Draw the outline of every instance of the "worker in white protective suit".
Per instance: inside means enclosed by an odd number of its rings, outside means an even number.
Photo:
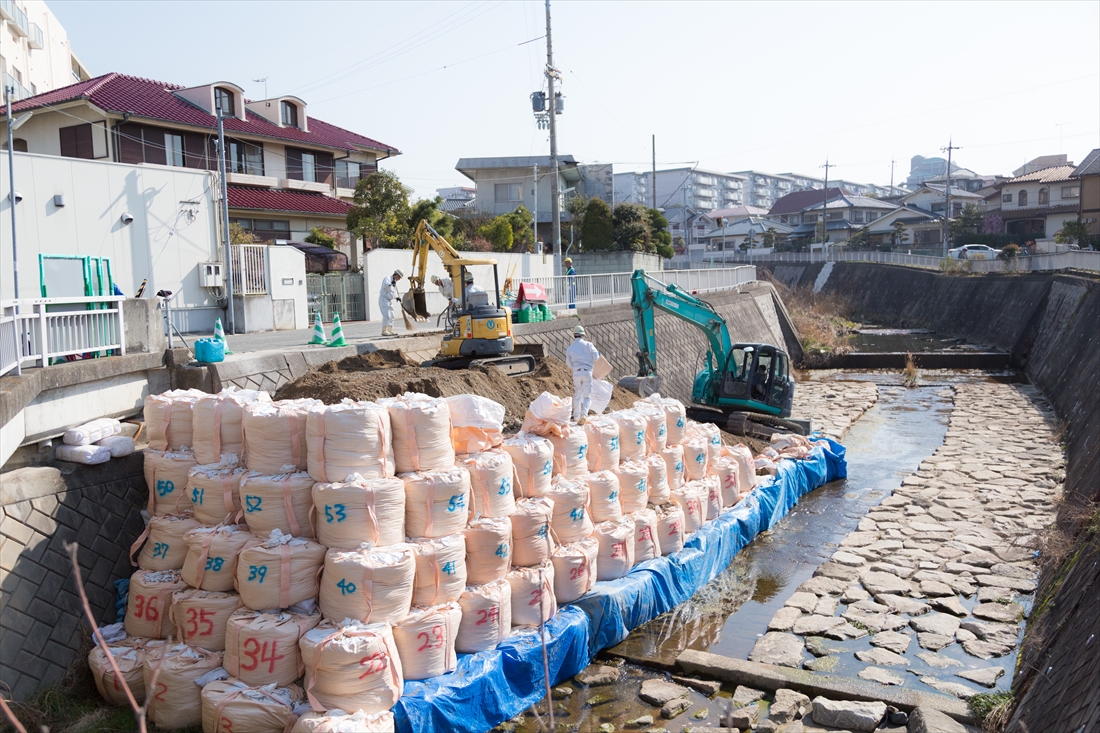
[[[448,277],[441,277],[432,275],[431,282],[438,287],[439,291],[445,298],[449,306],[458,307],[458,302],[454,296],[454,288],[453,281]]]
[[[383,326],[381,336],[395,336],[393,325],[395,318],[395,307],[400,307],[398,303],[399,297],[397,284],[403,276],[402,270],[395,270],[393,274],[384,278],[380,289],[378,303],[382,319]]]
[[[470,305],[470,296],[476,293],[482,293],[486,292],[484,289],[474,284],[474,279],[473,274],[467,271],[464,275],[464,291],[465,305],[468,309]]]
[[[596,362],[600,359],[600,355],[595,346],[584,338],[586,334],[584,327],[579,325],[574,328],[574,342],[565,352],[566,364],[572,371],[574,383],[573,416],[577,424],[582,425],[586,422],[591,405],[591,396],[593,380],[593,372]]]

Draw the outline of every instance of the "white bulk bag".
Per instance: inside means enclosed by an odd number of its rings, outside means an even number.
[[[701,481],[690,481],[681,488],[671,493],[672,502],[678,505],[683,511],[685,520],[683,527],[685,535],[691,534],[704,524],[707,518],[706,513],[709,487]]]
[[[227,624],[230,618],[242,605],[239,595],[235,593],[206,591],[190,588],[173,593],[170,615],[179,631],[180,641],[212,651],[221,651],[225,649],[226,633]]]
[[[627,574],[634,565],[634,521],[629,517],[624,517],[618,521],[599,523],[594,529],[593,535],[598,541],[599,550],[596,561],[597,579],[602,581],[618,579]]]
[[[707,521],[712,521],[718,517],[724,507],[721,488],[717,476],[709,475],[700,481],[706,488],[706,493],[705,498],[706,508],[704,514]]]
[[[554,445],[547,439],[531,433],[522,432],[505,440],[502,447],[512,458],[516,473],[516,497],[535,497],[542,496],[550,486],[553,470]]]
[[[201,688],[194,681],[221,666],[222,653],[189,646],[185,644],[179,644],[169,648],[162,647],[147,654],[143,668],[143,681],[149,698],[148,717],[161,729],[177,729],[200,725],[202,721]],[[152,683],[155,670],[157,674],[155,688]]]
[[[534,566],[547,561],[552,553],[554,542],[550,535],[550,527],[554,509],[553,501],[545,497],[518,500],[516,511],[510,517],[512,528],[512,566]]]
[[[270,403],[252,403],[245,406],[242,421],[245,465],[253,472],[271,475],[286,472],[285,466],[294,466],[293,470],[304,471],[307,467],[307,417],[309,409],[323,404],[320,400],[304,398],[293,400],[283,400]]]
[[[504,577],[510,568],[513,553],[512,548],[512,523],[508,517],[483,517],[472,520],[463,531],[465,537],[467,584],[471,586],[486,584]]]
[[[657,529],[657,540],[662,555],[666,556],[679,551],[683,548],[685,539],[685,517],[683,509],[677,503],[671,503],[653,508],[658,519]]]
[[[612,471],[620,482],[620,501],[623,513],[628,513],[644,509],[649,501],[648,485],[649,467],[643,460],[630,460],[622,463]]]
[[[669,489],[674,490],[680,488],[683,484],[685,480],[685,472],[684,449],[682,445],[671,445],[659,453],[660,456],[665,463]],[[658,504],[663,502],[654,501],[653,503]]]
[[[100,418],[66,431],[63,436],[62,441],[65,445],[79,446],[92,444],[119,434],[121,430],[121,424],[119,420],[110,418]]]
[[[592,529],[592,522],[587,510],[589,495],[587,483],[582,480],[575,481],[559,476],[554,481],[545,498],[551,500],[554,506],[551,525],[558,542],[565,543],[575,542],[590,536]]]
[[[732,448],[723,445],[721,457],[708,466],[708,471],[718,482],[721,492],[722,504],[726,507],[735,505],[740,500],[739,481],[739,471],[740,465],[737,459],[732,456]]]
[[[145,531],[134,544],[131,550],[131,564],[150,571],[182,569],[187,552],[184,537],[187,532],[201,525],[188,513],[180,515],[164,515],[151,517]],[[138,556],[136,564],[132,558],[133,552],[144,540],[145,544]]]
[[[461,533],[439,538],[410,539],[408,543],[414,554],[415,560],[415,575],[412,606],[433,606],[458,599],[467,583],[465,536]]]
[[[401,543],[405,536],[405,482],[398,478],[366,478],[354,473],[344,481],[333,483],[317,483],[311,488],[317,541],[329,548],[355,549],[363,542],[371,542],[382,547]]]
[[[407,615],[412,600],[416,567],[412,549],[407,543],[378,548],[365,544],[354,550],[330,549],[325,556],[325,568],[321,579],[319,603],[322,615],[329,620],[353,619],[366,623],[397,623]]]
[[[563,398],[544,391],[530,404],[525,416],[521,431],[546,436],[553,434],[560,434],[561,428],[568,424],[572,416],[572,400],[568,398]]]
[[[607,470],[601,470],[584,477],[589,490],[589,505],[592,522],[614,521],[622,517],[622,509],[620,501],[620,486],[619,479],[613,471]]]
[[[560,429],[560,435],[554,434],[547,436],[554,447],[553,470],[554,475],[562,475],[568,478],[581,478],[588,473],[587,455],[588,447],[588,437],[583,427],[572,424],[567,424]]]
[[[105,701],[116,706],[129,707],[129,701],[123,685],[128,686],[138,704],[144,704],[145,691],[142,670],[148,651],[164,644],[163,641],[132,637],[128,637],[120,641],[107,644],[122,676],[121,681],[115,673],[102,647],[97,643],[88,655],[88,665],[98,691]]]
[[[471,483],[473,512],[484,517],[506,517],[515,510],[515,502],[513,482],[515,471],[511,455],[502,450],[495,449],[467,455],[458,461],[469,470]]]
[[[666,415],[667,438],[666,445],[679,445],[685,438],[686,422],[686,409],[682,402],[673,398],[665,398],[658,394],[654,394],[644,400],[635,402],[635,408],[650,405],[659,407],[665,411]]]
[[[214,464],[220,461],[223,454],[245,455],[242,425],[245,405],[256,403],[271,403],[271,396],[268,392],[255,390],[243,390],[230,385],[217,394],[205,394],[194,401],[192,412],[192,421],[194,434],[192,447],[200,464]]]
[[[689,424],[691,437],[700,436],[706,439],[707,445],[707,458],[708,464],[716,459],[720,456],[723,445],[722,443],[721,432],[718,426],[712,423],[703,423],[693,422]]]
[[[303,698],[302,688],[295,684],[272,689],[252,687],[238,680],[228,679],[208,683],[201,691],[203,730],[212,733],[269,733],[273,731],[280,733],[290,727],[296,720],[293,710],[294,704]]]
[[[243,525],[222,525],[214,527],[200,527],[190,530],[183,538],[187,551],[185,561],[182,567],[182,579],[192,587],[212,591],[228,591],[234,588],[238,556],[243,548],[256,537]]]
[[[618,425],[620,433],[620,461],[643,460],[646,454],[646,433],[648,421],[645,416],[634,410],[618,410],[608,415]]]
[[[306,420],[307,464],[309,473],[316,482],[340,481],[350,474],[356,473],[366,478],[392,477],[395,470],[392,433],[389,410],[373,402],[344,399],[340,404],[315,406],[309,409]]]
[[[684,452],[684,473],[686,481],[693,481],[703,478],[707,472],[709,447],[706,436],[696,435],[685,440],[682,445]]]
[[[404,473],[399,476],[404,482],[406,496],[405,503],[405,531],[407,536],[418,537],[439,537],[460,532],[465,525],[469,516],[469,501],[471,484],[469,471],[462,465],[453,465],[446,469],[422,472]]]
[[[647,508],[628,515],[634,524],[634,565],[661,556],[661,552],[658,534],[658,522],[657,515],[653,508]]]
[[[270,538],[250,540],[240,552],[236,572],[237,588],[245,605],[252,609],[261,610],[282,609],[315,597],[318,593],[318,573],[324,561],[325,547],[312,541],[283,534],[277,530],[272,530]]]
[[[293,466],[283,466],[284,471],[268,474],[250,471],[242,477],[238,491],[244,519],[252,531],[260,536],[267,536],[276,529],[285,534],[313,539],[314,535],[310,514],[313,505],[312,492],[314,481],[306,471],[292,471]]]
[[[599,541],[594,537],[589,537],[577,542],[560,546],[554,551],[552,559],[554,570],[554,592],[557,603],[571,603],[592,590],[597,579],[597,558],[599,550]]]
[[[326,621],[304,635],[299,643],[305,668],[306,691],[312,709],[316,712],[331,710],[354,710],[372,714],[390,710],[403,693],[403,677],[401,664],[390,625],[383,623],[365,624],[357,622],[336,624]]]
[[[740,443],[732,447],[729,447],[727,455],[738,463],[738,487],[739,495],[743,497],[754,489],[757,484],[757,477],[754,459],[752,452],[746,445]]]
[[[173,451],[193,446],[192,408],[195,402],[208,394],[196,389],[174,390],[157,395],[147,395],[144,400],[144,420],[150,449],[158,451]]]
[[[55,454],[56,459],[86,465],[96,465],[108,462],[112,456],[109,447],[97,445],[81,445],[77,446],[61,444],[56,447]]]
[[[151,571],[139,570],[131,576],[124,622],[124,629],[129,636],[162,639],[177,636],[177,630],[169,614],[173,592],[187,588],[178,570]]]
[[[589,471],[593,472],[611,469],[618,465],[620,458],[620,441],[618,424],[608,417],[593,417],[586,422],[584,427],[588,440],[587,462]]]
[[[393,636],[400,657],[405,680],[422,680],[432,678],[453,671],[457,665],[457,656],[455,652],[455,639],[458,632],[462,613],[460,606],[456,601],[429,607],[413,607],[405,619],[393,627]]]
[[[111,458],[123,457],[134,453],[136,449],[134,437],[117,435],[104,438],[94,444],[99,447],[107,448]]]
[[[664,459],[660,453],[655,453],[648,456],[644,461],[648,469],[648,500],[650,504],[662,504],[668,502],[670,489],[668,478],[668,469]]]
[[[359,710],[352,714],[339,710],[332,710],[325,713],[310,712],[298,718],[290,733],[395,733],[395,723],[393,713],[389,711],[370,713]]]
[[[635,410],[647,419],[646,433],[647,453],[661,452],[667,445],[667,414],[661,406],[647,405],[643,402],[641,407],[636,404]]]
[[[451,424],[450,411],[446,400],[418,393],[407,392],[400,397],[380,399],[378,404],[388,409],[392,427],[394,460],[397,473],[420,471],[443,471],[454,465],[455,453],[451,438]]]
[[[504,406],[488,398],[470,394],[463,394],[445,398],[449,408],[452,424],[452,441],[457,453],[477,453],[489,450],[503,442],[503,423],[506,413]]]
[[[466,587],[458,600],[462,615],[455,641],[455,650],[460,653],[474,653],[494,648],[511,634],[511,586],[507,578],[502,577],[489,583]]]
[[[196,518],[203,524],[218,524],[237,520],[242,510],[239,495],[240,482],[247,472],[245,468],[236,465],[236,458],[231,454],[225,454],[228,461],[206,465],[200,464],[189,470],[186,493]]]
[[[604,413],[614,395],[614,384],[606,379],[594,379],[591,384],[590,401],[590,409],[596,414]]]
[[[186,488],[189,471],[197,465],[193,452],[183,450],[172,452],[164,452],[150,449],[144,452],[144,476],[149,492],[148,512],[152,516],[176,513],[187,507]]]
[[[321,621],[320,614],[280,613],[264,613],[243,608],[231,615],[226,626],[224,667],[230,675],[250,685],[289,684],[301,676],[303,669],[299,641],[304,634],[317,626]]]
[[[554,591],[555,574],[553,563],[549,559],[534,567],[517,567],[510,571],[507,578],[511,588],[511,621],[513,626],[537,626],[553,617],[557,611],[557,603]]]

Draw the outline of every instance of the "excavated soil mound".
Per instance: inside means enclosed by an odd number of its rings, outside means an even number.
[[[506,408],[505,432],[513,432],[519,429],[528,406],[543,391],[569,398],[573,392],[572,374],[563,362],[553,357],[538,358],[536,369],[533,373],[519,377],[510,377],[494,367],[480,367],[468,370],[447,370],[436,367],[423,368],[412,363],[400,350],[382,350],[368,354],[362,354],[327,363],[280,388],[275,395],[276,399],[317,398],[328,404],[334,404],[345,398],[356,400],[375,400],[411,392],[419,392],[435,397],[444,397],[462,394],[475,394],[495,400]],[[616,386],[609,410],[628,408],[638,399],[637,395]]]

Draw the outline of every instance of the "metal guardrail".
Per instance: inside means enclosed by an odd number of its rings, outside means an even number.
[[[95,296],[75,298],[46,298],[3,301],[0,305],[0,375],[11,372],[20,373],[23,366],[48,366],[52,360],[68,360],[125,353],[125,340],[122,307],[123,296]]]
[[[727,256],[727,262],[771,262],[808,263],[831,262],[870,262],[901,265],[929,269],[943,269],[944,258],[939,256],[913,255],[899,252],[855,251],[834,250],[825,253],[817,252],[788,252],[754,256],[750,258],[742,254],[732,257]],[[1100,271],[1100,252],[1088,251],[1067,251],[1063,252],[1019,256],[1016,261],[968,259],[951,261],[974,272],[1035,271],[1046,271],[1068,269]],[[681,271],[704,270],[707,263],[692,263],[693,268]]]
[[[257,244],[231,245],[233,264],[233,292],[237,295],[261,295],[267,293],[266,262],[266,255],[267,245]]]
[[[584,307],[620,303],[629,303],[631,299],[631,272],[593,275],[534,277],[521,277],[520,282],[540,284],[546,291],[548,300],[547,305],[552,308],[580,306]],[[757,281],[755,267],[741,266],[732,268],[701,270],[666,270],[653,275],[666,284],[676,284],[691,292],[707,292],[730,289]]]

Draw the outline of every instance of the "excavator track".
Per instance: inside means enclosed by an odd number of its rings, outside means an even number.
[[[739,411],[728,411],[696,405],[687,405],[686,410],[688,417],[699,422],[714,423],[727,432],[736,435],[741,435],[767,441],[776,433],[790,433],[805,435],[803,426],[795,422],[764,414]]]
[[[469,357],[442,358],[421,362],[421,367],[435,367],[450,370],[461,370],[484,366],[493,366],[505,372],[508,376],[517,377],[534,372],[537,366],[535,357],[528,354],[515,354],[507,356],[479,358]]]

